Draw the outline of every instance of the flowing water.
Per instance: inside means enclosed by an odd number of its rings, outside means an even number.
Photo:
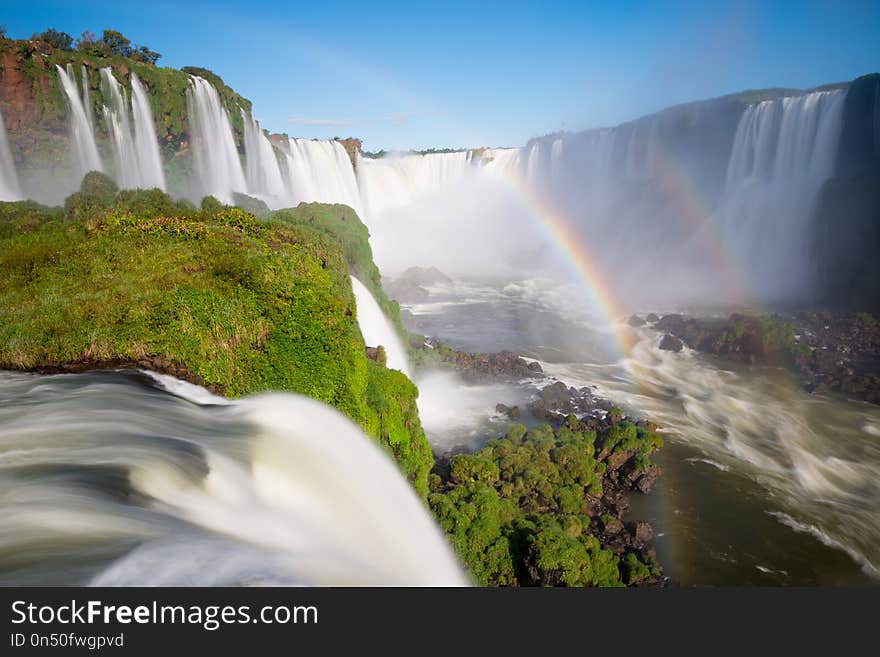
[[[191,183],[194,198],[199,199],[203,196],[212,195],[225,204],[233,204],[233,193],[247,193],[248,189],[227,111],[221,102],[218,92],[207,80],[191,75],[187,92],[187,102],[195,176]]]
[[[56,67],[69,114],[68,119],[74,158],[74,168],[77,180],[81,180],[84,175],[91,171],[104,171],[101,157],[96,144],[91,105],[86,106],[79,92],[74,71],[72,65],[68,64],[67,68]],[[86,93],[88,88],[84,81],[83,88]]]
[[[271,207],[288,207],[297,205],[291,199],[284,182],[278,158],[272,144],[263,132],[258,121],[245,113],[242,108],[241,113],[244,126],[245,156],[246,166],[245,174],[249,193],[263,200]]]
[[[21,191],[11,152],[9,147],[8,138],[2,114],[0,114],[0,200],[5,201],[13,201],[21,199]]]
[[[120,188],[156,188],[165,189],[165,182],[151,110],[142,85],[134,72],[131,77],[132,89],[130,103],[127,90],[116,80],[110,67],[101,68],[102,96],[109,102],[103,106],[104,116],[113,146],[116,181]]]
[[[277,392],[234,401],[217,398],[201,388],[159,375],[117,372],[47,376],[0,372],[0,514],[0,581],[3,585],[48,584],[147,585],[321,584],[326,585],[457,585],[467,583],[451,552],[424,506],[387,456],[354,425],[331,408],[307,398]]]
[[[408,376],[412,376],[406,349],[397,332],[369,291],[360,280],[352,276],[351,283],[357,306],[357,321],[366,345],[376,347],[381,346],[385,349],[387,368],[399,370]]]
[[[786,371],[767,367],[737,367],[688,351],[677,353],[658,350],[659,335],[649,329],[632,330],[634,346],[622,360],[611,336],[587,315],[574,315],[558,287],[534,280],[517,283],[461,283],[433,288],[430,300],[407,307],[413,312],[411,328],[435,336],[460,349],[486,351],[509,348],[541,361],[547,374],[576,387],[595,386],[599,395],[620,404],[626,412],[658,422],[667,437],[667,445],[656,457],[664,472],[653,494],[634,497],[630,517],[653,522],[660,559],[670,577],[683,585],[832,585],[880,583],[880,408],[870,404],[805,393]],[[477,386],[483,396],[472,399],[460,415],[450,412],[450,424],[426,423],[426,432],[440,453],[462,442],[473,448],[503,432],[505,424],[494,412],[495,403],[522,400],[546,382],[525,381],[517,386]]]

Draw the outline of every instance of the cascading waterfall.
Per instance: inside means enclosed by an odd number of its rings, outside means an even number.
[[[94,129],[82,98],[80,97],[72,65],[69,63],[66,70],[57,65],[56,66],[69,113],[69,127],[74,150],[76,179],[81,179],[85,174],[91,171],[103,171],[104,169],[95,139]],[[83,89],[88,89],[86,84]]]
[[[147,189],[155,187],[165,190],[165,175],[162,169],[162,161],[159,156],[159,144],[156,138],[156,130],[153,124],[153,115],[143,87],[135,74],[131,74],[132,95],[130,104],[125,90],[113,75],[113,71],[109,66],[101,69],[101,86],[104,98],[104,118],[113,143],[113,152],[116,165],[116,183],[124,189]]]
[[[102,373],[47,376],[0,372],[0,440],[5,448],[0,475],[0,551],[3,555],[0,583],[7,585],[263,585],[463,585],[468,583],[439,528],[391,459],[341,413],[312,399],[276,392],[232,401],[214,396],[204,389],[161,375]]]
[[[833,174],[841,130],[845,91],[835,90],[818,92],[766,101],[749,106],[742,115],[735,137],[728,168],[724,195],[717,216],[724,241],[736,256],[740,269],[746,271],[754,287],[769,299],[798,297],[808,291],[811,267],[807,250],[810,237],[810,222],[816,197],[823,183]]]
[[[22,198],[17,174],[11,152],[9,147],[7,134],[2,114],[0,114],[0,200],[7,201],[14,201]]]
[[[451,153],[415,154],[393,155],[375,159],[359,156],[357,162],[357,177],[365,214],[374,217],[409,204],[419,197],[440,192],[464,178],[471,167],[470,153],[465,151]]]
[[[91,94],[87,70],[84,64],[81,67],[82,98],[88,124],[94,127],[95,125],[94,109],[91,100]]]
[[[219,94],[209,82],[197,76],[190,76],[187,92],[187,103],[196,180],[193,181],[197,198],[211,194],[224,203],[233,204],[233,193],[249,193],[228,115],[220,100]]]
[[[136,74],[132,73],[131,77],[132,91],[132,116],[134,128],[134,137],[139,166],[141,187],[165,189],[166,184],[152,112],[146,91]]]
[[[272,144],[263,132],[258,121],[249,115],[242,108],[241,112],[244,128],[244,133],[246,165],[246,180],[249,194],[265,201],[270,207],[275,208],[291,205],[289,192],[284,183],[279,162]]]
[[[286,180],[294,203],[307,202],[342,203],[350,206],[362,216],[360,196],[353,165],[344,147],[337,141],[328,141],[291,138],[288,142],[288,151],[285,158],[286,166]]]
[[[375,347],[382,346],[386,354],[386,363],[388,368],[398,370],[411,378],[411,372],[406,349],[397,333],[370,292],[362,282],[352,275],[351,280],[352,289],[356,300],[358,324],[366,345]]]

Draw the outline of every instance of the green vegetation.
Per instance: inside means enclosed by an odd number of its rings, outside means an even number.
[[[42,41],[48,44],[52,47],[64,50],[72,50],[74,41],[72,36],[64,32],[55,30],[54,28],[50,28],[43,32],[32,35],[31,39]]]
[[[358,325],[345,255],[329,233],[283,221],[262,221],[241,209],[216,206],[206,199],[204,212],[188,202],[175,201],[159,190],[117,191],[110,179],[95,171],[85,177],[81,190],[67,199],[64,208],[45,208],[33,203],[0,203],[0,364],[0,368],[33,369],[79,363],[92,366],[129,365],[165,370],[212,387],[231,397],[272,389],[296,392],[331,404],[358,423],[393,455],[420,494],[427,492],[427,476],[433,460],[418,419],[415,386],[403,375],[367,360]]]
[[[739,316],[732,317],[731,325],[716,337],[713,344],[713,351],[722,354],[740,351],[744,353],[753,353],[772,360],[798,359],[809,356],[810,350],[808,346],[799,343],[796,338],[794,324],[788,321],[775,316],[762,315],[757,317]]]
[[[161,55],[145,46],[137,46],[119,32],[115,30],[104,30],[101,38],[97,39],[92,32],[84,31],[76,43],[77,50],[98,57],[118,56],[147,64],[154,65]],[[66,49],[70,49],[72,40],[69,35],[65,35],[67,45]],[[53,43],[47,39],[40,39],[51,44]]]
[[[629,551],[623,559],[601,547],[595,534],[616,519],[607,514],[594,518],[588,514],[588,499],[596,500],[603,494],[602,477],[609,462],[619,465],[630,460],[638,467],[650,466],[648,456],[663,444],[658,434],[625,421],[615,422],[600,432],[580,430],[576,418],[572,418],[555,432],[547,424],[527,431],[523,425],[515,425],[503,439],[493,440],[480,452],[455,456],[432,475],[429,502],[444,530],[448,533],[457,552],[479,585],[613,586],[646,582],[660,576],[656,562]]]
[[[406,341],[407,334],[401,323],[399,304],[386,296],[381,284],[381,275],[373,260],[368,230],[352,208],[339,204],[301,203],[295,208],[290,208],[277,211],[270,215],[271,220],[297,226],[306,226],[334,240],[342,249],[352,273],[367,287],[387,317],[392,321],[402,338]]]
[[[870,329],[874,328],[877,324],[877,319],[870,313],[864,312],[860,312],[855,314],[856,321],[866,328]]]

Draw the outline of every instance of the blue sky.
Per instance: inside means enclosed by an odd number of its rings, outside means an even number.
[[[747,89],[776,86],[806,88],[880,70],[880,3],[875,0],[796,2],[517,2],[473,1],[419,2],[287,2],[270,0],[195,2],[156,0],[135,2],[2,0],[0,19],[11,37],[21,38],[51,26],[75,35],[111,28],[163,54],[160,65],[176,67],[195,65],[210,68],[254,104],[255,114],[269,130],[307,137],[360,136],[368,150],[522,144],[530,137],[550,132],[615,124],[681,102]]]

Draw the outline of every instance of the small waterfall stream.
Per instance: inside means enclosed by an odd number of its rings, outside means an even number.
[[[75,170],[78,181],[89,171],[104,171],[101,157],[97,147],[90,109],[87,110],[83,100],[80,96],[72,64],[68,64],[66,70],[57,65],[56,66],[69,113],[69,125],[75,163]],[[88,87],[84,84],[83,88],[87,93]]]
[[[19,200],[21,197],[21,191],[14,163],[8,142],[8,138],[2,114],[0,114],[0,200],[11,201]]]
[[[381,346],[385,349],[387,368],[399,370],[411,378],[411,370],[405,346],[391,323],[386,317],[380,307],[364,284],[352,275],[351,283],[357,306],[357,320],[366,345],[376,347]]]
[[[191,130],[195,177],[193,184],[198,191],[197,196],[213,195],[223,203],[233,204],[233,193],[247,193],[248,189],[227,111],[221,102],[217,91],[208,81],[196,76],[191,76],[187,94],[188,113]]]

